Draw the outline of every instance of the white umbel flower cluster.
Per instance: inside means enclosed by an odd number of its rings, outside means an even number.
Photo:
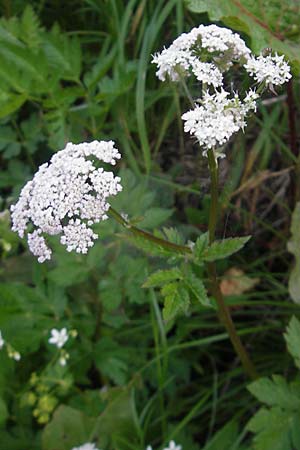
[[[122,157],[115,147],[113,141],[94,141],[90,143],[73,144],[69,142],[63,150],[58,152],[51,158],[50,162],[42,165],[31,181],[26,184],[22,190],[18,202],[11,207],[12,229],[18,233],[20,237],[24,237],[26,231],[30,251],[37,257],[39,262],[51,259],[52,252],[45,239],[45,235],[60,235],[60,242],[67,247],[67,251],[75,251],[79,253],[87,253],[88,249],[93,246],[98,235],[93,232],[92,225],[108,218],[107,213],[109,206],[107,199],[122,190],[120,179],[111,172],[107,172],[95,165],[99,160],[113,165]]]
[[[244,128],[246,124],[245,119],[250,110],[256,110],[256,100],[258,96],[254,91],[250,91],[242,102],[237,94],[233,98],[229,98],[229,93],[222,89],[214,94],[205,93],[201,101],[201,105],[197,105],[194,109],[187,112],[182,115],[182,119],[185,121],[184,130],[195,136],[204,150],[204,155],[209,149],[223,146],[230,138],[236,132]],[[221,153],[216,156],[223,156]]]
[[[233,33],[231,30],[213,25],[206,26],[201,24],[198,28],[194,28],[188,33],[184,33],[177,38],[171,45],[160,53],[154,55],[152,62],[158,66],[158,70],[156,73],[159,79],[163,81],[168,77],[173,81],[178,81],[181,76],[187,76],[193,73],[198,80],[217,87],[222,85],[223,78],[222,73],[230,68],[233,63],[237,61],[243,63],[247,61],[250,56],[251,52],[237,33]]]
[[[96,448],[95,444],[91,443],[86,443],[78,447],[74,447],[70,450],[101,450],[97,448]]]
[[[261,55],[257,57],[252,56],[247,62],[244,66],[248,73],[259,83],[264,83],[270,86],[276,86],[281,85],[288,81],[292,76],[290,72],[290,67],[286,61],[284,60],[284,56],[279,56],[276,52],[274,56],[270,55],[265,56]]]
[[[231,137],[235,133],[246,126],[246,118],[249,113],[256,110],[256,102],[259,96],[251,89],[242,95],[236,92],[232,95],[225,90],[225,80],[224,75],[234,64],[246,70],[255,81],[262,85],[259,90],[263,87],[270,87],[281,85],[291,78],[290,68],[283,56],[262,55],[255,57],[238,34],[228,29],[219,27],[215,25],[201,25],[197,28],[193,28],[189,33],[183,33],[167,48],[160,53],[155,54],[152,62],[158,66],[157,77],[163,81],[168,78],[172,81],[177,81],[192,74],[202,83],[202,98],[196,102],[195,108],[183,114],[182,118],[185,122],[184,130],[195,136],[203,150],[203,154],[207,155],[208,150],[213,149],[216,158],[225,156],[219,147],[224,145]],[[234,91],[232,85],[230,91]]]

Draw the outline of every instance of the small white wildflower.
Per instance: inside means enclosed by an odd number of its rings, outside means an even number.
[[[261,55],[257,57],[253,56],[249,58],[247,62],[244,66],[248,73],[259,83],[263,82],[272,87],[274,85],[281,85],[288,81],[292,76],[290,72],[290,67],[288,63],[284,60],[284,56],[280,56],[276,53],[275,55],[269,55],[265,56]]]
[[[163,449],[164,450],[182,450],[182,446],[181,445],[177,445],[173,440],[171,440],[168,445],[169,446]]]
[[[48,341],[51,344],[55,345],[59,348],[62,348],[67,341],[69,337],[68,333],[66,328],[62,328],[60,331],[54,328],[54,329],[51,330],[51,336]]]
[[[256,106],[255,100],[257,97],[254,91],[250,91],[243,101],[239,99],[237,93],[233,98],[229,98],[229,93],[222,89],[212,95],[206,92],[201,101],[201,105],[197,105],[194,109],[187,112],[182,115],[182,119],[185,121],[184,130],[195,136],[204,150],[202,154],[206,155],[208,149],[216,149],[226,143],[232,135],[241,129],[246,125],[245,118],[247,114],[251,110],[255,110]],[[216,150],[216,157],[220,157],[224,156],[221,152]]]
[[[82,445],[81,446],[72,448],[71,450],[101,450],[96,448],[95,444],[91,443],[86,443]]]
[[[29,249],[36,256],[41,263],[51,258],[52,251],[48,246],[45,239],[45,235],[61,235],[60,242],[67,247],[67,251],[74,251],[85,254],[99,236],[91,230],[92,225],[108,218],[107,213],[110,206],[107,199],[121,191],[120,178],[102,168],[97,168],[95,164],[99,160],[114,165],[121,156],[115,147],[113,141],[94,141],[89,143],[74,144],[70,143],[62,150],[58,152],[51,158],[50,162],[42,165],[31,181],[26,184],[22,190],[18,202],[11,207],[12,230],[17,232],[22,239],[27,231]]]
[[[152,447],[153,446],[148,445],[150,446],[147,446],[146,450],[153,450]]]
[[[232,64],[236,61],[243,63],[249,59],[251,52],[237,33],[233,33],[231,30],[213,25],[206,26],[201,24],[198,28],[194,28],[188,33],[184,33],[177,38],[168,48],[163,49],[163,51],[154,55],[152,62],[158,66],[158,70],[156,73],[159,79],[163,81],[168,77],[173,81],[178,81],[181,76],[189,76],[192,71],[200,81],[217,86],[221,86],[222,82],[222,73],[228,70]]]
[[[5,343],[5,342],[2,336],[2,332],[0,330],[0,351],[2,349]]]

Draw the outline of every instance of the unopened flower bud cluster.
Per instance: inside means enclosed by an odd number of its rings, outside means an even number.
[[[237,33],[233,33],[231,30],[214,25],[201,25],[188,33],[184,33],[176,39],[169,47],[154,55],[152,62],[157,65],[158,69],[156,73],[160,80],[179,81],[193,74],[202,84],[203,97],[198,100],[193,109],[183,114],[182,118],[185,122],[184,130],[196,136],[205,156],[208,149],[213,149],[216,157],[221,157],[225,154],[218,148],[225,144],[233,134],[246,126],[246,117],[252,111],[256,112],[256,102],[259,96],[252,88],[242,96],[235,91],[230,93],[225,90],[224,76],[233,65],[243,67],[253,79],[257,83],[264,87],[272,88],[283,84],[291,78],[290,68],[283,56],[273,55],[255,57]]]
[[[75,251],[79,253],[87,253],[88,249],[93,246],[98,236],[92,229],[92,225],[108,218],[107,213],[109,207],[108,198],[115,195],[122,190],[119,177],[96,166],[99,160],[114,165],[121,156],[115,147],[113,141],[94,141],[90,143],[67,144],[66,148],[56,153],[48,163],[41,165],[38,171],[22,190],[17,204],[11,207],[12,229],[22,237],[27,233],[27,238],[30,251],[37,257],[39,262],[51,259],[52,251],[45,240],[45,235],[60,235],[60,243],[65,245],[68,251]]]

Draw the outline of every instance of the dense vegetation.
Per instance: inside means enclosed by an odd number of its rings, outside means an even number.
[[[0,352],[0,450],[69,450],[90,441],[103,450],[144,450],[148,445],[161,450],[172,438],[186,450],[300,450],[300,388],[299,379],[300,357],[300,237],[300,161],[297,123],[299,119],[300,9],[297,0],[230,1],[178,0],[78,0],[59,2],[4,0],[1,4],[0,37],[0,187],[1,191],[0,240],[0,328],[5,344]],[[243,339],[260,377],[250,385],[213,304],[205,266],[194,264],[191,272],[184,272],[185,262],[180,261],[182,272],[175,279],[184,279],[185,289],[176,292],[178,304],[175,312],[166,306],[162,280],[151,283],[149,275],[177,263],[176,256],[157,251],[111,219],[96,226],[100,238],[86,256],[68,252],[53,239],[53,260],[40,265],[10,227],[10,205],[16,202],[21,189],[39,167],[70,141],[114,140],[123,157],[114,171],[122,178],[123,191],[112,202],[112,206],[140,228],[181,246],[195,240],[207,230],[210,200],[210,180],[206,161],[194,140],[184,134],[180,115],[188,108],[182,87],[156,79],[152,56],[180,34],[200,24],[216,23],[237,30],[256,54],[266,47],[285,55],[292,65],[293,79],[276,93],[269,91],[244,130],[231,140],[220,166],[221,211],[217,227],[217,237],[253,235],[242,252],[217,262],[220,284],[238,332]],[[66,328],[71,332],[66,347],[69,357],[66,365],[59,364],[60,353],[49,341],[51,330]],[[204,279],[209,295],[204,297],[196,277]],[[197,84],[189,83],[193,96],[197,97]]]

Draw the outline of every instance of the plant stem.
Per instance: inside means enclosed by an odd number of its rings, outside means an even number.
[[[192,251],[190,247],[176,244],[161,238],[159,238],[150,233],[140,229],[130,224],[130,222],[115,210],[111,206],[107,213],[107,214],[116,220],[120,224],[133,234],[138,237],[142,237],[144,239],[152,242],[159,246],[171,251],[176,252],[183,254],[192,254]]]
[[[225,327],[228,333],[233,346],[242,363],[245,371],[250,378],[254,379],[258,377],[255,367],[249,356],[247,351],[243,345],[241,340],[237,333],[236,329],[231,317],[230,311],[224,300],[217,278],[216,266],[214,262],[210,262],[208,265],[208,271],[213,295],[217,303],[219,319]],[[211,148],[208,152],[208,158],[211,181],[211,198],[209,220],[209,244],[214,243],[218,212],[218,167],[214,152]]]

